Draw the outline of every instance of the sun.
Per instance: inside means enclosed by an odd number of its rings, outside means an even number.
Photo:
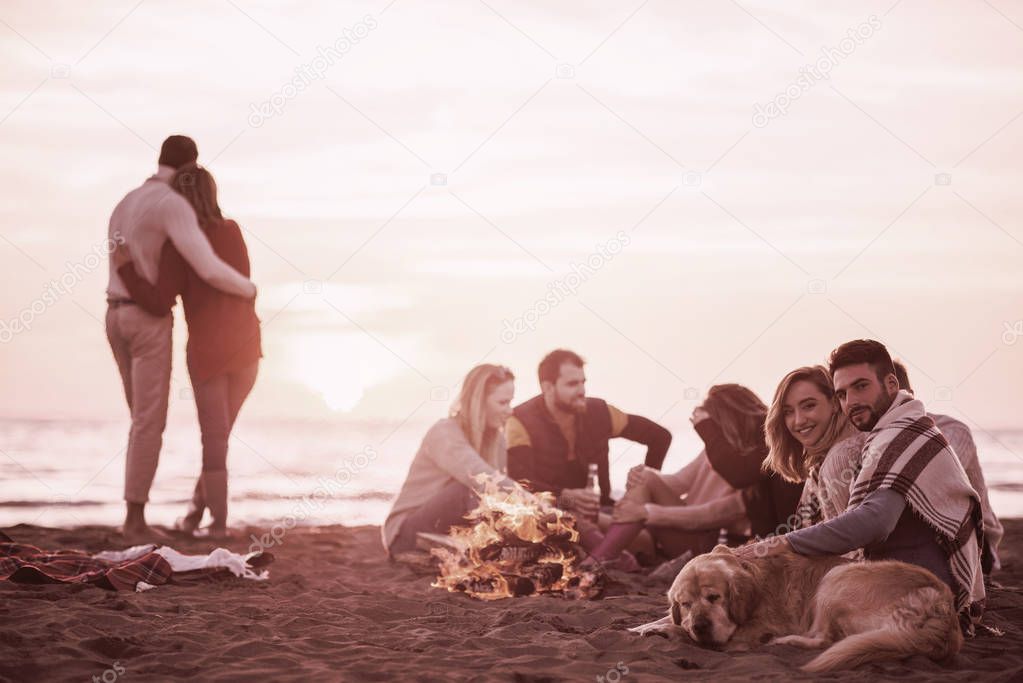
[[[303,385],[317,394],[333,412],[351,412],[363,398],[366,387],[362,369],[364,365],[360,354],[363,345],[354,335],[347,333],[305,333],[295,338],[288,347],[292,357],[291,364],[295,375]]]
[[[287,341],[288,366],[291,377],[297,378],[300,384],[321,398],[325,405],[333,412],[350,412],[356,409],[367,393],[401,374],[407,368],[389,349],[400,348],[408,355],[410,343],[400,338],[375,338],[360,330],[328,328],[296,331]]]

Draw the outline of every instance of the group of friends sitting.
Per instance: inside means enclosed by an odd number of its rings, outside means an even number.
[[[624,412],[604,400],[586,396],[584,360],[571,350],[554,350],[541,361],[538,372],[541,394],[513,408],[514,376],[506,367],[484,364],[470,370],[449,416],[433,425],[424,438],[383,527],[383,542],[391,556],[415,549],[419,532],[442,533],[462,523],[477,501],[478,474],[487,474],[509,487],[516,483],[531,491],[553,493],[558,506],[575,515],[588,562],[629,571],[710,551],[718,543],[744,547],[746,555],[789,551],[805,555],[839,555],[868,560],[894,559],[922,566],[950,586],[965,630],[978,620],[985,604],[983,575],[998,567],[998,545],[1004,530],[992,510],[970,428],[952,417],[928,413],[912,391],[905,365],[892,359],[883,343],[855,339],[831,352],[827,366],[800,367],[784,375],[768,407],[752,390],[737,384],[713,385],[690,419],[704,446],[693,460],[675,474],[660,471],[672,439],[671,432],[648,418]],[[623,496],[613,499],[609,463],[609,440],[620,437],[646,446],[645,462],[630,468]]]

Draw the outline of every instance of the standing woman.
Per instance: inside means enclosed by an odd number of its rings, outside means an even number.
[[[835,394],[831,377],[826,368],[818,365],[798,368],[787,374],[779,385],[768,413],[765,430],[769,453],[765,466],[789,482],[805,482],[802,496],[796,512],[797,522],[788,526],[799,528],[832,519],[846,510],[852,485],[860,468],[861,451],[865,436],[854,427],[840,408]]]
[[[476,500],[477,475],[486,474],[501,479],[501,485],[514,486],[514,482],[506,477],[507,450],[503,429],[512,412],[511,404],[514,394],[514,376],[507,367],[484,364],[472,368],[464,379],[460,393],[448,417],[438,421],[428,430],[411,464],[405,481],[382,527],[383,544],[390,555],[416,549],[417,533],[424,532],[446,534],[450,527],[464,522],[464,515],[473,508]]]
[[[176,525],[182,531],[194,535],[202,520],[206,508],[210,510],[211,524],[204,534],[212,538],[227,538],[228,494],[228,473],[226,464],[229,436],[242,405],[254,385],[261,353],[260,323],[255,312],[254,299],[245,299],[222,292],[204,282],[168,240],[162,249],[156,286],[139,276],[130,260],[130,253],[122,246],[113,254],[119,275],[129,290],[135,303],[154,315],[167,316],[180,293],[189,333],[186,356],[202,438],[202,470],[186,514]],[[237,222],[224,218],[217,201],[217,188],[213,177],[204,167],[189,165],[178,170],[170,181],[171,187],[188,201],[195,211],[198,222],[217,255],[247,278],[250,274],[250,264],[244,239]]]

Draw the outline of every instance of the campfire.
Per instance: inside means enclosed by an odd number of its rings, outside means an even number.
[[[575,599],[597,597],[601,591],[597,574],[577,569],[580,552],[574,516],[555,507],[553,495],[548,493],[532,495],[517,485],[512,491],[500,489],[494,480],[482,474],[478,480],[483,488],[478,506],[466,515],[469,525],[452,528],[445,547],[432,549],[432,554],[439,559],[440,575],[432,585],[486,600],[542,594],[558,594]]]

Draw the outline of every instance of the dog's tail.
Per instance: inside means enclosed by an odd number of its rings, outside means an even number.
[[[937,661],[950,659],[960,650],[963,641],[954,606],[946,595],[934,588],[924,588],[903,599],[888,623],[878,629],[854,634],[836,643],[803,667],[804,671],[817,673],[841,669],[849,669],[870,662],[905,658],[919,653]]]

